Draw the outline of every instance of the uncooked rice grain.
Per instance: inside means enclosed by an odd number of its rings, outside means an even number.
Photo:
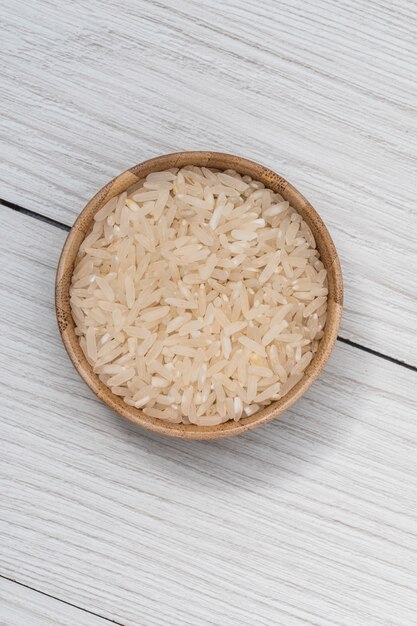
[[[75,265],[70,292],[72,311],[80,344],[88,361],[102,382],[129,405],[143,410],[144,415],[169,422],[210,426],[247,417],[288,393],[302,378],[317,351],[326,320],[327,302],[327,273],[319,256],[311,229],[286,200],[259,182],[230,170],[222,171],[189,166],[152,173],[122,194],[109,200],[96,214],[93,226],[81,244]]]

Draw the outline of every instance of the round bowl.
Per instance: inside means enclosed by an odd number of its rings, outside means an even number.
[[[317,212],[305,198],[285,179],[270,169],[244,158],[222,153],[196,151],[175,153],[153,158],[133,167],[113,179],[92,198],[81,212],[70,231],[63,248],[57,269],[55,302],[58,325],[65,348],[76,370],[97,396],[111,408],[129,421],[160,434],[187,439],[210,439],[236,435],[266,423],[280,415],[295,403],[307,390],[323,369],[329,357],[337,337],[343,304],[343,283],[339,259],[329,232]],[[273,190],[281,194],[302,216],[313,232],[322,261],[328,273],[328,310],[324,333],[316,353],[300,381],[282,398],[252,415],[237,422],[232,420],[215,426],[204,426],[168,423],[156,418],[148,417],[140,410],[126,404],[121,397],[114,395],[108,387],[101,382],[90,366],[79,344],[71,312],[69,291],[75,262],[79,247],[89,230],[96,212],[109,200],[152,172],[160,171],[173,167],[182,167],[189,165],[210,167],[222,170],[231,169],[260,181]]]

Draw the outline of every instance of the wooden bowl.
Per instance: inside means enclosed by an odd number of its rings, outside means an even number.
[[[212,439],[239,434],[266,423],[280,415],[297,401],[307,390],[323,369],[329,357],[337,337],[343,304],[343,283],[339,259],[333,242],[322,220],[310,203],[284,178],[264,166],[243,158],[223,153],[205,152],[180,152],[154,158],[133,167],[115,178],[104,187],[89,201],[76,220],[65,242],[58,265],[56,281],[56,312],[60,333],[67,352],[78,373],[100,399],[122,416],[134,423],[161,434],[187,439]],[[141,410],[128,405],[101,382],[87,361],[78,341],[71,312],[69,290],[76,257],[80,245],[92,225],[95,213],[109,200],[152,172],[160,171],[173,167],[182,167],[187,165],[204,166],[222,170],[233,169],[243,175],[248,175],[280,194],[300,213],[313,232],[321,258],[328,272],[328,309],[324,335],[320,342],[318,350],[299,383],[284,397],[252,415],[237,422],[232,420],[216,426],[204,426],[168,423],[145,415]]]

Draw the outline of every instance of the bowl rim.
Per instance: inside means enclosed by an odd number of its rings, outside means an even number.
[[[110,181],[90,199],[78,216],[69,232],[61,252],[56,274],[55,295],[55,309],[60,334],[67,353],[77,372],[99,399],[127,420],[154,432],[178,438],[199,440],[220,438],[237,435],[266,423],[279,416],[289,408],[307,391],[326,365],[336,341],[342,315],[343,301],[343,280],[339,258],[332,239],[323,221],[317,212],[301,193],[283,177],[272,170],[251,160],[227,153],[206,151],[184,151],[158,156],[144,161],[123,172]],[[92,369],[81,349],[74,327],[70,304],[69,292],[74,263],[80,244],[88,232],[96,212],[109,200],[120,193],[151,172],[161,171],[172,167],[182,167],[187,165],[204,166],[222,170],[234,169],[243,175],[248,174],[255,180],[260,180],[268,187],[281,194],[302,216],[312,229],[321,258],[328,272],[329,289],[327,318],[323,336],[318,349],[302,378],[284,397],[250,416],[236,422],[232,420],[216,426],[200,426],[192,424],[174,424],[147,416],[140,410],[128,405],[101,382]]]

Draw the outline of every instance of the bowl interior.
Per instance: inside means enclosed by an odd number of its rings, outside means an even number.
[[[217,438],[237,434],[269,421],[288,409],[309,387],[323,368],[329,357],[338,333],[343,303],[343,285],[340,264],[334,244],[321,218],[307,200],[286,180],[268,168],[243,158],[223,153],[203,152],[180,152],[159,157],[143,162],[118,176],[104,187],[93,197],[80,214],[70,232],[63,248],[57,271],[56,286],[56,313],[61,336],[68,354],[79,374],[100,399],[125,418],[148,429],[159,433],[182,438],[197,439]],[[69,292],[74,263],[81,243],[92,225],[95,213],[109,200],[151,173],[174,167],[182,167],[187,165],[205,166],[222,170],[233,169],[243,175],[249,175],[283,196],[302,216],[312,230],[323,263],[328,273],[328,308],[325,329],[317,351],[301,380],[287,395],[249,417],[243,418],[237,422],[231,421],[215,426],[202,426],[170,423],[147,416],[140,410],[126,404],[99,380],[84,356],[75,332],[75,327],[71,312]]]

